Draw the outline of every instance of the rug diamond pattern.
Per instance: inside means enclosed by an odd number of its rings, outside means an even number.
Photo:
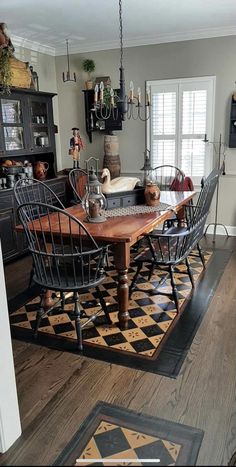
[[[152,436],[144,432],[130,429],[124,426],[106,422],[102,420],[98,426],[95,432],[76,461],[75,465],[90,465],[90,459],[115,459],[124,459],[124,465],[144,465],[140,462],[137,461],[142,458],[151,458],[150,451],[153,451],[154,455],[158,452],[161,465],[175,465],[177,459],[182,445],[156,436]],[[125,459],[132,459],[133,463],[125,463]]]
[[[116,284],[116,273],[111,261],[107,276],[101,288],[107,305],[112,322],[111,326],[106,323],[103,311],[95,323],[91,323],[83,329],[83,345],[111,348],[115,351],[120,351],[152,357],[162,342],[165,335],[174,322],[177,315],[176,307],[172,299],[166,295],[151,295],[146,291],[154,288],[163,275],[163,271],[157,270],[152,276],[149,282],[147,280],[149,269],[145,266],[129,304],[129,311],[131,319],[127,330],[120,330],[117,324],[117,316],[118,312],[116,298],[117,293]],[[60,336],[67,339],[76,340],[76,333],[73,319],[70,314],[74,304],[68,299],[63,313],[58,306],[54,308],[52,315],[43,318],[39,329],[40,333]],[[11,326],[33,330],[39,298],[37,297],[10,315]],[[185,265],[181,264],[176,269],[176,279],[180,305],[182,306],[190,296],[192,289]],[[80,295],[81,307],[86,311],[86,315],[91,315],[100,308],[95,291],[91,290],[92,292]],[[189,257],[195,283],[203,270],[199,256],[195,256]],[[131,261],[129,272],[129,280],[130,282],[136,269]],[[171,292],[171,288],[167,279],[166,284],[159,289],[165,292]],[[206,262],[211,258],[211,252],[204,252]]]

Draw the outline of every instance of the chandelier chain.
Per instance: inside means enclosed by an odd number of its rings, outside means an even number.
[[[141,90],[139,87],[135,96],[134,93],[134,88],[132,80],[130,83],[129,97],[126,93],[125,88],[125,72],[123,66],[123,31],[122,8],[122,0],[119,0],[119,28],[120,50],[120,87],[118,91],[117,101],[114,101],[114,93],[112,88],[111,91],[109,104],[104,103],[104,97],[103,93],[104,87],[103,81],[100,85],[100,94],[98,94],[98,84],[95,88],[95,98],[93,111],[95,112],[95,115],[98,120],[107,120],[112,116],[113,120],[118,120],[119,117],[123,120],[128,119],[146,121],[150,118],[150,114],[149,110],[150,106],[150,90],[146,90],[145,102],[143,106],[141,103]]]
[[[120,66],[122,69],[123,65],[123,32],[122,15],[122,0],[119,0],[119,20],[120,38]]]

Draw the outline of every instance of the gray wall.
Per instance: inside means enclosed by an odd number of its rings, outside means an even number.
[[[215,141],[219,141],[219,134],[222,133],[222,140],[228,143],[230,104],[231,94],[235,91],[236,69],[236,36],[206,39],[129,48],[124,50],[124,61],[127,89],[132,78],[136,87],[141,86],[143,92],[145,80],[168,79],[216,75],[215,130]],[[85,150],[81,154],[81,165],[83,166],[84,160],[91,156],[99,157],[101,167],[104,153],[103,133],[94,133],[92,145],[88,139],[85,129],[84,100],[83,92],[86,75],[81,68],[83,58],[93,58],[97,66],[93,76],[110,76],[114,88],[119,86],[119,50],[110,50],[98,52],[71,55],[71,71],[77,73],[77,83],[63,83],[61,76],[67,67],[66,56],[53,58],[39,55],[38,60],[39,68],[35,67],[39,74],[40,90],[58,91],[58,114],[55,100],[55,121],[59,126],[60,146],[58,143],[58,168],[72,167],[72,162],[68,154],[69,139],[71,135],[71,129],[74,125],[79,127],[86,146]],[[143,164],[143,154],[145,147],[145,123],[130,121],[123,123],[123,131],[115,133],[119,136],[121,166],[122,174],[137,173]],[[220,187],[219,215],[217,220],[227,225],[236,226],[236,192],[235,188],[236,174],[236,149],[227,149],[226,156],[226,176],[221,178]],[[55,59],[55,75],[53,68]]]
[[[180,78],[211,75],[216,75],[215,131],[215,141],[219,141],[219,134],[222,133],[222,140],[228,143],[230,104],[231,94],[235,90],[236,68],[236,36],[223,37],[129,48],[124,50],[124,61],[127,89],[132,78],[136,87],[140,85],[143,91],[145,80]],[[85,129],[83,94],[85,75],[81,70],[81,63],[84,58],[94,58],[96,65],[95,76],[110,76],[114,88],[118,86],[119,50],[114,50],[82,54],[71,55],[71,70],[77,72],[79,78],[77,84],[69,83],[62,83],[61,76],[62,71],[66,69],[66,57],[56,57],[56,68],[59,103],[60,128],[62,155],[62,166],[67,167],[71,165],[67,155],[71,127],[78,125],[85,140],[86,148],[81,155],[82,161],[91,155],[100,158],[102,165],[103,153],[103,135],[99,133],[94,135],[92,145],[87,139]],[[122,132],[116,132],[119,136],[121,167],[122,173],[134,173],[139,171],[143,164],[143,154],[145,147],[145,124],[141,122],[128,121],[124,123]],[[221,179],[220,188],[219,215],[219,221],[228,225],[236,226],[236,192],[235,188],[236,174],[236,149],[227,149],[226,162],[226,170],[228,175]]]

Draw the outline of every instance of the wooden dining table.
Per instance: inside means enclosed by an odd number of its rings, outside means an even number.
[[[114,265],[118,274],[117,288],[118,310],[118,315],[119,325],[122,330],[128,328],[129,314],[128,310],[129,300],[128,271],[130,263],[130,255],[131,247],[145,234],[150,232],[159,225],[173,216],[173,210],[176,214],[180,221],[183,217],[184,205],[188,203],[193,197],[196,192],[182,192],[166,191],[161,193],[160,201],[169,205],[172,209],[152,212],[107,218],[105,222],[99,223],[92,223],[88,222],[86,213],[80,204],[75,205],[66,209],[66,211],[74,216],[84,223],[88,231],[96,241],[105,244],[109,244],[112,248],[114,256]],[[61,225],[61,231],[62,235],[68,236],[68,224]],[[48,223],[43,224],[43,217],[40,224],[46,236],[48,229]],[[53,217],[51,226],[55,234],[57,227],[59,230],[59,225],[53,225]],[[22,230],[22,226],[17,226],[17,231]]]

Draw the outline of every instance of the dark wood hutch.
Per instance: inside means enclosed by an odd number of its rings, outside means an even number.
[[[6,161],[23,162],[27,161],[34,166],[37,161],[47,162],[49,165],[45,182],[54,190],[64,203],[66,199],[66,176],[57,176],[57,167],[55,141],[56,126],[54,125],[53,114],[52,99],[57,94],[26,89],[12,88],[10,95],[0,94],[0,233],[4,262],[14,258],[27,251],[25,240],[23,236],[16,233],[15,226],[17,224],[16,205],[13,193],[13,188],[9,187],[9,183],[2,183],[6,177],[2,165]]]

